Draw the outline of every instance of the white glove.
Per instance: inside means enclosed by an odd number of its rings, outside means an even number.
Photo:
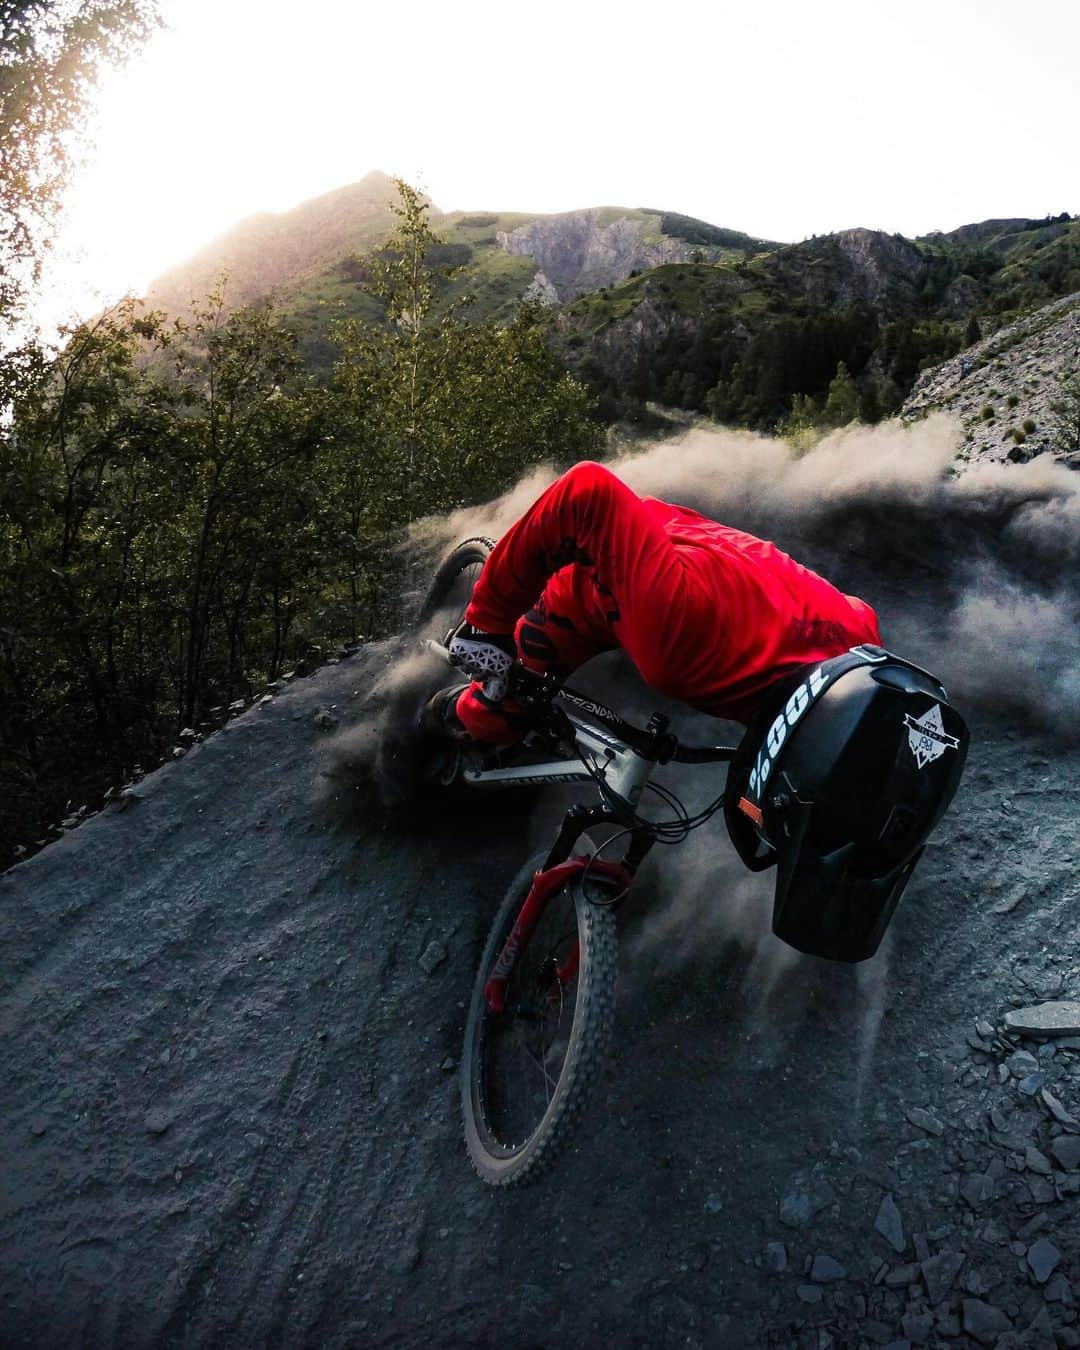
[[[513,638],[508,635],[486,633],[464,622],[451,637],[449,651],[451,662],[473,678],[482,682],[484,696],[492,702],[498,702],[506,695],[509,685],[509,672],[516,658],[516,648]]]

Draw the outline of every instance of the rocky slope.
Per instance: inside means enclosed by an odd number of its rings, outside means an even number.
[[[922,374],[902,408],[902,417],[913,418],[932,410],[944,410],[957,417],[964,428],[964,443],[958,455],[962,462],[1022,461],[1053,450],[1054,404],[1060,399],[1062,382],[1080,372],[1080,291],[1003,327],[962,354]]]
[[[1049,1037],[1009,1017],[1018,1007],[1080,997],[1075,823],[1080,801],[1075,689],[1050,713],[1033,617],[1052,578],[1075,606],[1075,541],[1043,529],[1048,505],[1074,501],[1072,474],[1048,483],[1015,465],[976,491],[936,480],[949,446],[926,424],[910,432],[846,433],[801,461],[752,437],[689,439],[626,466],[631,482],[761,529],[875,604],[893,641],[948,673],[973,722],[973,748],[959,798],[932,842],[879,957],[855,971],[796,957],[768,933],[769,878],[741,872],[717,826],[651,859],[623,913],[616,1059],[571,1152],[537,1188],[495,1196],[470,1175],[460,1137],[455,1076],[464,1012],[484,931],[501,888],[560,815],[557,796],[530,817],[493,798],[464,817],[384,815],[338,769],[342,729],[361,727],[395,646],[374,646],[283,689],[133,788],[133,794],[0,879],[6,934],[0,965],[0,1151],[0,1340],[6,1347],[571,1345],[846,1350],[874,1346],[1080,1346],[1080,1044],[1068,1019]],[[580,680],[636,707],[656,702],[609,660]],[[694,803],[712,796],[715,772],[667,768],[665,781]],[[1023,711],[1006,716],[975,696],[997,682]],[[959,557],[994,565],[972,588]],[[493,528],[494,518],[452,522],[441,530]],[[1034,661],[1025,680],[1010,675],[1017,654]],[[1008,603],[1031,592],[1010,630]]]
[[[537,291],[550,300],[566,301],[581,293],[609,287],[636,273],[667,263],[696,259],[715,261],[740,254],[742,247],[754,253],[770,245],[730,232],[711,230],[726,241],[722,245],[705,242],[711,227],[706,227],[698,241],[663,232],[665,218],[659,214],[592,209],[536,218],[511,230],[497,232],[498,245],[509,254],[528,256],[538,267]]]

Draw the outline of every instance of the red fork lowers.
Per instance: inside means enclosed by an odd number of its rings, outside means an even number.
[[[615,885],[619,891],[627,891],[632,881],[632,874],[622,864],[584,855],[580,855],[535,874],[528,894],[485,985],[485,998],[489,1013],[504,1012],[507,985],[522,951],[530,939],[551,898],[570,881],[587,871],[590,878]],[[556,978],[565,985],[576,976],[580,960],[579,946],[575,940],[573,949],[557,967]]]

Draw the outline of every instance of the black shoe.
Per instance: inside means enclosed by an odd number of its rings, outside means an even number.
[[[456,715],[456,703],[467,684],[460,684],[440,689],[426,701],[421,710],[419,720],[419,729],[423,735],[437,739],[450,740],[458,744],[476,745]]]

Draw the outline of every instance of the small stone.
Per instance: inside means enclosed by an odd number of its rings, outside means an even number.
[[[763,1261],[764,1268],[773,1273],[782,1273],[787,1267],[787,1253],[785,1244],[778,1241],[772,1241],[767,1243],[764,1250]]]
[[[876,1231],[881,1234],[897,1253],[905,1251],[906,1243],[901,1217],[891,1194],[887,1194],[881,1202],[874,1224]]]
[[[930,1303],[936,1305],[944,1300],[949,1293],[962,1266],[965,1259],[965,1252],[943,1251],[920,1264]]]
[[[153,1134],[161,1134],[168,1130],[173,1122],[173,1117],[167,1109],[162,1107],[153,1107],[146,1114],[144,1124],[146,1131]]]
[[[976,1022],[975,1028],[978,1034],[985,1039],[989,1040],[993,1038],[994,1034],[994,1029],[991,1023],[984,1019]]]
[[[1034,1038],[1049,1036],[1076,1034],[1080,1033],[1080,1002],[1070,1001],[1050,1001],[1036,1005],[1012,1010],[1005,1014],[1005,1023],[1008,1028]]]
[[[999,1063],[997,1067],[997,1075],[999,1083],[1003,1084],[1008,1081],[1010,1075],[1007,1066],[1003,1063]]]
[[[176,1168],[173,1173],[174,1181],[177,1185],[183,1180],[183,1174],[181,1168]]]
[[[329,730],[335,727],[338,721],[337,717],[333,711],[326,707],[321,707],[316,710],[313,720],[316,726],[322,730]]]
[[[934,1321],[933,1316],[927,1312],[920,1314],[910,1314],[902,1318],[901,1325],[904,1334],[912,1344],[919,1345],[925,1344],[933,1331]]]
[[[48,1122],[45,1116],[41,1115],[35,1115],[30,1122],[30,1131],[33,1136],[38,1137],[42,1136],[46,1131],[48,1127]]]
[[[820,1287],[812,1284],[799,1284],[796,1290],[797,1297],[803,1302],[810,1304],[815,1304],[820,1302],[823,1296],[823,1292]]]
[[[904,1114],[910,1123],[930,1134],[940,1137],[944,1133],[945,1125],[929,1111],[919,1107],[907,1108]]]
[[[962,1197],[973,1210],[977,1210],[994,1195],[994,1185],[991,1179],[983,1174],[974,1174],[966,1177],[960,1185],[959,1190]]]
[[[178,739],[182,741],[194,741],[199,738],[199,734],[193,727],[184,727],[179,733]]]
[[[424,950],[418,960],[418,964],[426,974],[431,975],[446,960],[448,955],[446,947],[439,940],[432,940]]]
[[[1054,1244],[1045,1238],[1039,1238],[1027,1251],[1027,1263],[1037,1283],[1044,1284],[1049,1280],[1061,1258],[1061,1254]]]
[[[1017,1232],[1017,1236],[1025,1245],[1047,1224],[1047,1216],[1043,1211],[1033,1215]]]
[[[1044,1087],[1048,1076],[1045,1071],[1038,1071],[1027,1076],[1018,1083],[1018,1089],[1023,1095],[1034,1096]]]
[[[920,1268],[918,1264],[911,1263],[899,1265],[890,1269],[886,1275],[884,1283],[891,1288],[905,1287],[915,1283],[918,1277]]]
[[[1074,1128],[1080,1130],[1080,1124],[1054,1095],[1047,1089],[1043,1089],[1040,1093],[1041,1100],[1055,1120],[1069,1128]]]
[[[963,1300],[963,1329],[982,1345],[993,1345],[998,1337],[1011,1329],[1012,1323],[1003,1311],[979,1299],[970,1298]]]
[[[823,1253],[817,1253],[814,1257],[810,1272],[810,1279],[816,1283],[829,1283],[845,1279],[847,1275],[846,1269],[830,1256]]]
[[[1080,1136],[1064,1134],[1054,1139],[1050,1144],[1050,1149],[1060,1166],[1066,1171],[1080,1170]]]
[[[445,1057],[440,1066],[441,1070],[445,1072],[451,1072],[456,1066],[456,1060],[451,1056]]]
[[[797,1177],[779,1202],[779,1220],[787,1226],[793,1228],[800,1228],[810,1221],[813,1216],[832,1202],[834,1195],[831,1187],[822,1178],[814,1177],[808,1181]]]
[[[1071,1286],[1063,1273],[1059,1271],[1053,1275],[1045,1287],[1044,1296],[1047,1302],[1056,1303],[1060,1302],[1067,1303],[1071,1302]]]
[[[259,706],[263,706],[272,701],[273,697],[273,693],[266,693],[257,701]]]
[[[1024,1160],[1025,1166],[1032,1171],[1044,1175],[1049,1175],[1052,1169],[1049,1161],[1043,1153],[1033,1145],[1026,1145]]]
[[[1057,1343],[1049,1311],[1044,1304],[1029,1325],[1025,1334],[1027,1343],[1034,1350],[1055,1350]]]
[[[1038,1062],[1035,1056],[1026,1050],[1017,1050],[1007,1058],[1005,1062],[1013,1077],[1019,1080],[1038,1070]]]

